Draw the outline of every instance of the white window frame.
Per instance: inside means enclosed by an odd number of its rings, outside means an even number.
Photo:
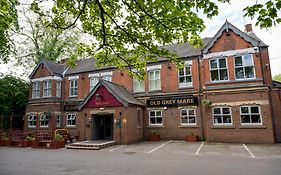
[[[193,108],[184,108],[180,110],[180,121],[182,126],[188,126],[193,125],[191,126],[196,125],[196,120],[197,122],[196,117],[196,110]],[[190,123],[189,118],[193,118],[194,116],[194,123]],[[188,123],[183,123],[183,118],[187,118]],[[182,111],[186,111],[186,115],[184,116],[182,115]],[[189,111],[193,111],[194,113],[193,115],[189,114]]]
[[[56,81],[56,97],[61,97],[61,81]]]
[[[75,79],[70,79],[69,82],[69,97],[77,97],[78,95],[78,79],[74,78]],[[76,92],[76,94],[73,93]]]
[[[46,114],[41,114],[39,119],[40,127],[43,128],[48,128],[49,126],[49,116],[45,115]]]
[[[210,81],[213,82],[220,82],[229,81],[229,77],[228,64],[227,57],[216,57],[218,58],[213,58],[209,59],[209,63],[210,75]],[[219,80],[221,79],[220,76],[220,71],[223,70],[226,69],[227,75],[227,79],[225,80]],[[211,72],[213,71],[218,71],[218,80],[212,80],[212,74]],[[220,68],[219,65],[219,60],[223,60],[221,59],[225,59],[226,65],[226,67],[224,68]],[[211,63],[212,60],[217,60],[217,68],[212,68]]]
[[[72,113],[68,113],[67,115],[66,126],[69,127],[76,127],[76,114]],[[74,125],[72,121],[73,121],[73,119],[75,123]]]
[[[151,71],[150,69],[148,73],[149,77],[149,90],[152,91],[161,90],[161,69],[152,69]],[[152,83],[159,84],[159,88],[158,86],[154,87],[150,87],[152,86]],[[159,77],[156,77],[156,72],[159,72]],[[153,77],[151,77],[151,72],[153,75]]]
[[[182,88],[187,87],[191,87],[193,86],[192,71],[192,61],[185,61],[184,67],[182,69],[179,68],[178,71],[178,79],[179,87]],[[186,82],[181,83],[180,80],[181,77],[183,77],[185,81]],[[191,81],[189,82],[187,82],[187,77],[190,77],[191,79]],[[187,69],[189,69],[190,73],[191,74],[187,74]],[[180,75],[181,69],[182,71],[183,71],[183,75]]]
[[[43,97],[51,97],[52,95],[52,81],[50,80],[45,80],[47,81],[43,81]]]
[[[241,125],[263,125],[262,115],[261,113],[261,109],[259,105],[243,105],[241,106],[240,107],[240,121]],[[249,115],[250,117],[250,123],[242,123],[242,111],[242,107],[247,107],[249,112],[250,113],[243,113],[245,115]],[[259,115],[260,119],[260,123],[252,123],[252,120],[251,116],[254,115]],[[251,108],[252,107],[257,107],[259,111],[259,113],[252,113],[250,112]]]
[[[163,126],[163,115],[162,110],[150,110],[149,113],[149,125],[152,126]],[[162,118],[161,123],[151,123],[151,117],[152,119],[151,114],[151,112],[154,112],[155,113],[155,117],[154,115],[153,119],[154,117],[156,122],[156,118],[161,118]],[[160,112],[161,114],[161,116],[157,116],[157,112]]]
[[[40,98],[40,81],[36,81],[32,83],[32,98]]]
[[[232,113],[231,108],[232,107],[226,106],[221,106],[217,107],[213,107],[212,110],[212,117],[213,125],[233,125]],[[230,116],[231,122],[229,123],[224,123],[223,117],[225,117],[226,116]],[[221,119],[222,123],[215,123],[215,116],[219,116]],[[223,114],[223,108],[228,108],[229,110],[229,114]],[[214,113],[215,109],[220,109],[220,114],[216,114]]]
[[[35,114],[31,115],[29,115],[28,118],[28,128],[36,128],[36,121],[37,115]]]
[[[61,127],[61,116],[62,115],[58,114],[56,116],[56,127],[59,128]]]
[[[243,54],[245,55],[234,56],[233,60],[234,64],[234,71],[235,79],[238,80],[254,79],[256,78],[255,67],[254,61],[253,59],[253,55],[251,54]],[[249,78],[246,77],[246,73],[245,68],[248,67],[252,67],[254,76]],[[243,70],[243,77],[245,78],[237,78],[236,75],[236,69],[239,69],[237,68],[242,68]],[[251,59],[252,65],[245,65],[245,57],[246,55],[250,55],[251,57]],[[236,58],[239,58],[237,57],[241,57],[242,61],[242,65],[240,66],[236,66],[235,61],[236,63]]]
[[[92,89],[94,89],[94,87],[98,84],[99,80],[99,76],[91,76],[89,80],[90,84],[90,88],[89,90],[91,93]]]
[[[133,80],[133,92],[137,93],[140,92],[144,92],[145,90],[145,85],[143,80],[138,80],[138,79],[134,77]]]

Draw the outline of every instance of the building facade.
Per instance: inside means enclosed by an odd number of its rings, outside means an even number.
[[[281,141],[281,84],[271,80],[268,46],[264,43],[254,34],[250,25],[246,25],[244,32],[226,21],[213,38],[204,38],[204,47],[200,49],[191,48],[189,44],[172,44],[164,47],[169,50],[174,51],[184,63],[184,67],[179,69],[168,60],[162,59],[155,63],[149,63],[146,68],[147,74],[144,81],[137,80],[129,76],[126,70],[121,71],[112,67],[104,68],[97,68],[94,59],[88,59],[78,60],[76,68],[69,68],[61,64],[56,64],[45,61],[41,61],[30,75],[31,82],[29,103],[26,110],[25,121],[25,129],[31,131],[40,129],[53,130],[66,127],[71,135],[78,136],[78,140],[92,140],[109,139],[121,144],[127,144],[148,139],[149,135],[154,132],[158,132],[162,139],[182,139],[191,134],[198,135],[200,139],[212,142],[274,143]]]

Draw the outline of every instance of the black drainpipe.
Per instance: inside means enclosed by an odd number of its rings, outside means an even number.
[[[205,123],[202,110],[201,99],[201,92],[202,94],[201,87],[202,89],[201,85],[202,87],[201,80],[201,76],[200,61],[200,55],[198,58],[198,67],[197,65],[198,71],[198,94],[199,108],[200,110],[201,124],[202,140],[206,139],[205,138]],[[201,49],[201,55],[202,57],[203,58],[203,53]],[[202,59],[202,61],[204,60]]]

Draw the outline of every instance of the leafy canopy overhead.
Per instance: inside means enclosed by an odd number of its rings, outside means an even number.
[[[32,10],[48,21],[47,26],[53,29],[60,30],[66,30],[74,28],[79,28],[85,34],[87,34],[93,38],[93,42],[85,42],[77,45],[76,52],[70,56],[69,63],[75,63],[77,55],[85,54],[90,57],[95,57],[98,61],[98,66],[111,65],[121,69],[128,67],[141,75],[145,74],[143,68],[147,62],[151,62],[156,61],[158,57],[164,57],[173,61],[177,61],[176,56],[163,49],[159,49],[159,45],[163,45],[175,42],[181,43],[188,42],[195,47],[201,47],[203,43],[199,35],[205,28],[204,22],[198,14],[202,13],[210,18],[218,14],[218,7],[216,3],[220,2],[227,3],[231,0],[220,0],[216,1],[208,0],[115,0],[57,0],[50,3],[51,8],[46,9],[46,2],[39,0],[33,0],[31,6]],[[258,14],[258,21],[257,25],[264,28],[270,27],[277,23],[281,22],[278,12],[281,7],[281,0],[269,0],[268,2],[260,4],[256,3],[255,5],[245,8],[245,16],[253,17]],[[7,2],[12,0],[3,0]]]

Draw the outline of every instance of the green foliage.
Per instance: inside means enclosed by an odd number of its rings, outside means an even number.
[[[180,65],[179,60],[176,55],[170,53],[166,50],[159,46],[177,42],[178,43],[189,42],[193,47],[198,48],[202,47],[203,43],[199,35],[205,28],[204,21],[197,15],[202,12],[207,18],[211,18],[219,13],[217,4],[210,0],[195,0],[191,1],[167,0],[133,0],[129,1],[125,0],[97,0],[93,1],[87,0],[53,0],[49,8],[43,5],[45,2],[41,0],[34,0],[30,7],[42,20],[39,26],[46,28],[46,32],[50,38],[39,39],[41,47],[35,47],[35,57],[38,59],[44,58],[53,60],[67,53],[72,53],[68,56],[70,65],[74,65],[78,56],[96,58],[98,66],[114,66],[120,69],[130,68],[132,74],[142,78],[145,73],[144,68],[148,62],[156,62],[158,57],[166,58]],[[281,0],[269,0],[265,3],[257,3],[244,9],[245,16],[252,17],[258,16],[258,20],[257,25],[263,28],[269,27],[281,22],[278,12],[281,7]],[[63,39],[54,37],[48,32],[53,32],[54,28],[58,32],[68,31],[78,27],[85,34],[91,38],[92,42],[86,41],[77,45],[76,49],[71,51],[62,52],[61,46],[68,44],[68,42],[63,42],[56,47],[54,43]],[[219,2],[230,3],[232,0],[218,0]],[[17,17],[13,15],[12,21],[16,21]],[[10,2],[13,0],[4,0],[4,2]],[[5,39],[0,41],[7,44]],[[3,29],[6,31],[10,25]],[[2,47],[7,47],[4,43]]]
[[[201,101],[201,103],[203,106],[210,107],[212,104],[213,103],[209,100],[205,99]]]
[[[278,11],[280,15],[281,4],[281,0],[269,0],[265,3],[257,3],[254,5],[244,8],[245,13],[246,12],[244,16],[247,16],[252,18],[257,15],[257,21],[256,25],[258,25],[262,28],[268,28],[281,22],[281,19],[279,15],[278,17]]]
[[[12,111],[15,115],[15,113],[22,113],[25,109],[28,99],[28,84],[24,81],[15,77],[11,76],[5,76],[4,78],[0,78],[0,102],[1,100],[0,107],[0,115],[2,115],[6,114],[11,115]]]
[[[281,74],[277,74],[279,75],[275,75],[273,78],[273,80],[281,82]]]
[[[17,0],[1,0],[0,3],[0,60],[7,61],[8,56],[12,49],[13,45],[13,43],[10,37],[9,33],[9,29],[12,28],[18,29],[17,12],[16,6],[19,4]]]
[[[58,134],[56,134],[54,140],[57,141],[63,141],[64,139],[62,135]]]

